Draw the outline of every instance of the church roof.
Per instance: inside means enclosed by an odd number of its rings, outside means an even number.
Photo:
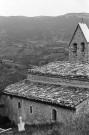
[[[79,25],[85,37],[87,42],[89,42],[89,29],[86,24],[82,23],[79,23]]]
[[[26,98],[31,100],[35,100],[36,102],[39,101],[43,103],[46,102],[44,103],[49,103],[54,105],[54,104],[59,106],[60,107],[74,108],[72,109],[76,108],[77,105],[82,102],[88,98],[89,98],[89,90],[88,88],[84,88],[74,87],[58,85],[50,84],[46,84],[38,82],[32,82],[28,80],[23,80],[23,81],[7,86],[5,90],[4,89],[4,94],[6,94],[20,97],[21,98]]]
[[[56,62],[49,63],[46,65],[42,65],[44,66],[34,68],[30,70],[29,71],[29,72],[38,73],[43,73],[44,75],[48,74],[53,75],[57,75],[60,76],[58,75],[67,76],[69,75],[74,76],[87,76],[88,78],[89,74],[89,64],[87,63],[82,64],[84,63],[79,64],[81,63],[71,63],[67,61],[54,61]]]

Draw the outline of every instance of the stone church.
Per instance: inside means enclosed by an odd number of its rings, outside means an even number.
[[[4,109],[3,107],[0,111],[0,115],[6,116],[17,124],[19,120],[20,115],[21,116],[23,121],[27,124],[49,123],[58,121],[59,122],[64,122],[71,117],[75,117],[81,111],[83,107],[89,108],[89,77],[88,79],[89,73],[89,63],[88,65],[89,59],[89,30],[86,24],[80,23],[79,23],[73,35],[69,45],[69,61],[71,62],[62,62],[58,61],[50,63],[41,67],[37,67],[32,69],[28,71],[27,79],[8,86],[7,86],[2,94],[1,100],[0,102],[4,104]]]

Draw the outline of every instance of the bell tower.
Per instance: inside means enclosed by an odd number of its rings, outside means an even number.
[[[89,30],[86,24],[80,23],[77,25],[77,27],[73,35],[69,45],[69,61],[73,63],[76,62],[82,63],[86,63],[89,62],[89,50],[88,52],[89,48]]]

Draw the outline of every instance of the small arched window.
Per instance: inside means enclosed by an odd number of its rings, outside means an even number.
[[[81,44],[81,52],[84,52],[85,50],[85,43],[83,41]]]
[[[77,43],[74,43],[73,46],[73,52],[76,53],[77,51]]]
[[[54,109],[52,109],[52,120],[55,121],[57,120],[57,111]]]
[[[21,108],[21,102],[18,102],[18,108]]]
[[[33,113],[33,109],[31,105],[30,107],[30,111],[31,115]]]

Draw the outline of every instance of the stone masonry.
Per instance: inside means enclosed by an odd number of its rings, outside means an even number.
[[[89,43],[87,42],[85,37],[79,25],[78,25],[73,36],[69,46],[69,61],[72,62],[86,63],[89,62]]]
[[[2,114],[2,112],[0,112],[0,115],[4,116],[8,116],[10,120],[14,121],[16,125],[17,125],[19,121],[19,117],[21,116],[23,121],[26,123],[24,124],[30,124],[28,125],[35,124],[40,124],[50,122],[48,123],[53,122],[52,117],[52,110],[55,109],[57,113],[57,121],[61,122],[65,122],[68,118],[73,117],[73,116],[75,113],[76,112],[68,109],[66,109],[50,105],[44,104],[37,102],[32,101],[25,99],[17,97],[14,97],[13,95],[12,99],[10,95],[3,95],[2,98],[4,100],[5,104],[5,109]],[[21,108],[18,108],[18,102],[22,103],[21,104]],[[30,106],[32,106],[32,114],[30,111]]]

